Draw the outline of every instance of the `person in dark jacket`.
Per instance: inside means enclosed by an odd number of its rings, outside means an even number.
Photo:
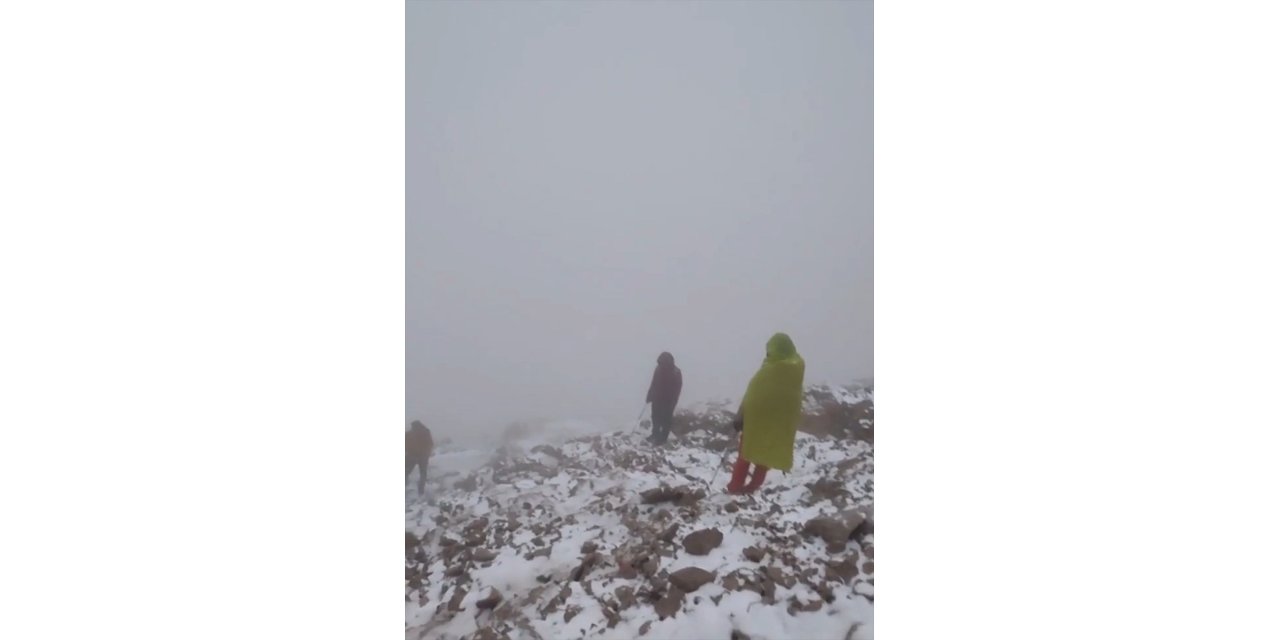
[[[674,413],[682,388],[682,372],[675,365],[673,355],[664,351],[658,358],[646,400],[651,406],[652,435],[649,440],[656,444],[664,444],[669,435]]]
[[[428,462],[433,452],[434,446],[432,435],[429,429],[418,420],[414,420],[409,431],[405,432],[406,460],[406,490],[408,486],[410,476],[415,466],[419,472],[417,487],[418,495],[424,494]]]

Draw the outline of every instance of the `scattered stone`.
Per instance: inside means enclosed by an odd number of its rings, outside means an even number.
[[[851,538],[856,540],[861,544],[864,539],[869,536],[872,536],[874,532],[874,523],[872,519],[868,517],[858,524],[853,530],[851,534]]]
[[[839,497],[847,496],[848,492],[843,482],[831,479],[822,479],[806,485],[810,493],[815,501],[828,500],[833,501]]]
[[[587,541],[582,545],[581,550],[582,553],[587,554],[597,551],[598,546],[595,542],[591,541]]]
[[[582,611],[581,607],[575,605],[571,605],[565,608],[563,618],[566,623],[572,620],[576,615]]]
[[[751,640],[751,636],[735,629],[731,631],[731,636],[730,640]]]
[[[658,536],[659,540],[669,543],[673,541],[679,529],[679,523],[673,523]]]
[[[638,571],[627,559],[618,559],[618,566],[617,577],[629,580],[638,577]]]
[[[856,558],[851,556],[837,563],[828,562],[827,579],[837,579],[847,584],[851,580],[857,577],[859,573]]]
[[[462,552],[463,548],[456,545],[453,547],[445,547],[440,550],[440,558],[444,559],[444,564],[453,564],[453,559],[457,557]]]
[[[706,497],[706,493],[701,490],[696,490],[691,492],[685,492],[678,498],[677,503],[678,505],[687,507],[695,504],[700,500]]]
[[[538,611],[540,616],[545,620],[550,615],[556,612],[561,603],[561,599],[553,598],[543,605]]]
[[[496,589],[491,587],[490,594],[485,598],[476,602],[477,609],[481,611],[490,610],[496,607],[501,602],[502,598],[501,594]]]
[[[682,609],[684,594],[678,587],[673,587],[667,590],[667,594],[654,605],[654,610],[658,615],[660,620],[672,617]]]
[[[724,536],[718,529],[710,528],[701,530],[691,533],[684,537],[683,544],[685,551],[693,555],[706,555],[721,544]]]
[[[448,608],[450,611],[459,612],[463,610],[461,604],[463,599],[467,596],[468,592],[467,588],[462,585],[458,585],[454,590],[453,595],[448,603]]]
[[[658,570],[659,563],[656,557],[650,557],[642,564],[641,569],[645,575],[650,577],[655,576]]]
[[[825,540],[829,545],[842,544],[846,542],[849,531],[843,527],[841,523],[831,518],[825,517],[816,517],[806,522],[801,533],[806,536],[818,536]]]
[[[549,558],[551,553],[551,547],[544,547],[544,548],[536,550],[532,552],[525,554],[524,557],[527,560],[532,560],[539,557],[545,557]]]
[[[696,591],[702,586],[714,580],[716,575],[697,567],[685,567],[670,574],[669,579],[671,584],[678,588],[685,593],[691,593]]]
[[[666,486],[656,488],[643,491],[640,493],[642,504],[656,504],[666,502],[672,502],[679,499],[682,495],[680,491]]]
[[[454,546],[459,543],[445,535],[442,535],[439,541],[439,545],[442,547],[450,547]]]
[[[452,566],[445,570],[444,575],[445,577],[454,578],[458,577],[464,574],[465,568],[463,564],[458,564]]]
[[[863,553],[869,558],[875,557],[873,551],[874,549],[873,545],[868,545],[863,549]]]
[[[421,544],[421,540],[416,535],[411,532],[406,530],[405,535],[405,547],[407,555],[414,550]]]
[[[871,560],[867,562],[862,565],[862,571],[871,576],[874,572],[874,564]]]
[[[788,604],[788,612],[792,615],[798,612],[815,612],[821,610],[824,604],[823,600],[816,600],[803,604],[793,595]]]
[[[601,554],[594,552],[584,557],[581,562],[570,574],[570,580],[578,582],[585,578],[588,573],[599,563],[602,558]]]
[[[724,511],[728,513],[734,513],[738,512],[740,508],[737,503],[729,503],[724,507]]]
[[[480,517],[468,524],[464,529],[465,532],[473,532],[482,530],[488,526],[489,522],[488,517]]]
[[[618,603],[619,610],[624,610],[636,606],[638,603],[636,598],[635,591],[632,586],[626,585],[615,588],[614,593]]]
[[[691,489],[687,487],[673,488],[664,486],[641,492],[641,503],[646,504],[658,504],[668,502],[674,502],[681,506],[689,506],[706,497],[705,492],[699,489]]]
[[[736,591],[741,590],[742,586],[737,576],[735,575],[729,575],[722,580],[721,583],[724,589],[728,591]]]
[[[776,592],[776,584],[770,579],[766,578],[761,580],[756,590],[761,594],[763,602],[767,604],[773,604]]]
[[[843,512],[839,518],[827,517],[815,517],[806,522],[800,533],[806,536],[819,536],[828,544],[829,549],[843,550],[847,542],[853,537],[855,530],[867,520],[862,511],[854,510]]]
[[[497,558],[497,553],[491,550],[483,548],[475,550],[472,554],[472,559],[477,562],[490,562]]]
[[[775,583],[780,584],[787,588],[794,587],[797,582],[796,578],[786,573],[779,567],[772,566],[765,569],[765,573],[769,580]]]
[[[491,627],[486,627],[479,630],[478,632],[471,636],[471,640],[510,640],[510,636],[504,632],[505,633],[500,633]]]
[[[647,621],[640,627],[639,631],[639,635],[644,636],[650,629],[652,625],[652,621]]]
[[[762,562],[765,556],[765,551],[759,548],[752,546],[753,547],[748,547],[743,550],[743,554],[745,558],[753,562]]]

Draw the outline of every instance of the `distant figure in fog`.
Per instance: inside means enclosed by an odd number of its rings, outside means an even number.
[[[406,465],[406,488],[408,484],[410,475],[415,467],[420,471],[417,486],[418,494],[423,495],[425,487],[427,470],[429,459],[433,452],[434,446],[432,435],[429,429],[419,421],[415,420],[411,424],[410,430],[405,433]]]
[[[741,433],[739,452],[727,490],[731,493],[750,493],[760,489],[768,469],[791,470],[795,437],[801,415],[805,364],[788,335],[777,332],[767,343],[766,356],[760,368],[750,381],[734,423],[734,428]],[[749,467],[753,462],[755,466],[749,484],[744,485]]]
[[[674,413],[682,388],[682,374],[680,369],[676,367],[673,356],[667,352],[663,352],[658,358],[646,400],[651,406],[652,433],[649,440],[655,444],[665,443],[669,435]]]

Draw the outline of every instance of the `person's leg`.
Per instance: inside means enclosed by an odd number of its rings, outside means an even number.
[[[410,476],[415,465],[416,464],[413,459],[407,457],[406,460],[405,483],[407,488],[409,485],[410,480]]]
[[[656,433],[656,440],[658,444],[665,443],[669,436],[672,424],[674,407],[655,407],[653,413],[653,417]]]
[[[425,491],[425,487],[427,476],[427,470],[428,460],[425,458],[419,460],[417,464],[419,475],[417,486],[418,492],[419,495],[423,495]]]
[[[763,465],[755,464],[750,481],[745,488],[745,492],[753,492],[759,489],[762,485],[769,468]]]
[[[730,493],[741,493],[744,489],[744,484],[750,464],[747,460],[739,457],[733,467],[732,474],[726,490]]]
[[[727,490],[730,493],[742,493],[743,486],[750,463],[742,457],[742,438],[740,435],[738,453],[738,458],[734,465],[730,481]]]

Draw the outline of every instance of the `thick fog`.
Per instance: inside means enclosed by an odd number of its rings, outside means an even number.
[[[806,382],[845,382],[872,377],[872,291],[872,4],[868,2],[555,3],[409,1],[407,5],[406,419],[422,419],[441,437],[463,438],[496,433],[515,420],[580,419],[613,429],[636,418],[659,352],[671,351],[685,375],[681,404],[712,398],[738,398],[763,357],[766,341],[775,331],[789,332],[807,363]]]

